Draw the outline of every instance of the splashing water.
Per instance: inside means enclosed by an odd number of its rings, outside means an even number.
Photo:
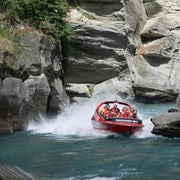
[[[29,130],[33,131],[33,133],[49,134],[56,135],[61,135],[65,136],[70,135],[82,136],[97,137],[103,137],[108,136],[114,134],[112,133],[103,131],[99,131],[92,128],[91,122],[91,118],[97,106],[98,105],[103,101],[111,100],[115,100],[114,99],[113,95],[107,94],[103,94],[103,95],[96,97],[94,97],[88,100],[76,103],[74,103],[63,112],[53,119],[47,119],[43,117],[40,117],[40,122],[33,122],[33,121],[29,124],[28,129]],[[153,126],[151,122],[148,117],[143,117],[144,115],[140,113],[139,114],[140,118],[143,119],[144,126],[142,130],[136,133],[133,137],[138,138],[144,138],[153,136],[151,133]],[[123,101],[121,97],[119,96],[120,97],[116,97],[116,100]]]

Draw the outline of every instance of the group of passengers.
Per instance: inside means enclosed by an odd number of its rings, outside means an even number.
[[[122,118],[120,117],[125,118],[137,118],[137,110],[133,108],[130,111],[130,108],[126,106],[122,108],[121,112],[120,110],[117,106],[117,104],[114,104],[114,105],[111,109],[109,104],[105,104],[105,105],[102,110],[101,113],[104,117],[109,118],[116,118],[114,117]]]

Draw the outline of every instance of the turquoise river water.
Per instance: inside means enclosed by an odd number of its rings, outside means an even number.
[[[21,132],[10,135],[0,136],[0,163],[8,163],[17,166],[30,173],[35,179],[44,180],[116,180],[125,179],[129,180],[140,179],[164,180],[169,179],[175,180],[180,178],[180,158],[179,154],[180,150],[180,139],[176,138],[172,139],[151,134],[153,126],[150,120],[151,117],[155,115],[167,112],[169,108],[175,107],[175,104],[148,104],[135,103],[133,104],[138,110],[140,116],[143,120],[145,126],[142,131],[139,132],[132,136],[127,137],[120,135],[94,130],[91,125],[90,119],[97,105],[103,100],[111,98],[106,96],[106,98],[101,98],[91,99],[85,102],[72,105],[57,117],[50,120],[40,117],[41,121],[38,123],[30,122],[27,132]]]

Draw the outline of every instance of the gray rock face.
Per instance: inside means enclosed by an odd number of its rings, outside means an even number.
[[[48,113],[56,113],[63,110],[68,104],[69,106],[69,98],[63,88],[62,83],[60,78],[62,77],[62,60],[63,60],[61,52],[61,46],[55,47],[55,45],[48,40],[47,37],[45,37],[36,32],[30,32],[25,35],[21,42],[24,48],[24,49],[18,60],[15,63],[16,68],[21,71],[24,72],[21,76],[21,78],[28,77],[29,75],[38,76],[42,73],[46,76],[50,90],[49,96],[47,101],[49,102],[42,105],[48,105],[43,108],[47,109]]]
[[[61,63],[62,59],[61,55],[57,53],[58,51],[53,43],[52,43],[45,37],[36,32],[29,32],[21,39],[21,43],[23,47],[23,51],[15,62],[15,65],[17,69],[22,69],[20,70],[28,75],[38,75],[42,73],[42,72],[46,74],[46,72],[50,71],[54,73],[55,72],[60,72],[61,68]]]
[[[175,0],[171,2],[167,0],[146,0],[135,1],[131,0],[104,1],[91,1],[88,0],[83,3],[83,8],[78,8],[71,11],[68,19],[74,28],[76,32],[71,44],[69,58],[67,59],[68,69],[65,79],[66,83],[91,83],[98,84],[113,78],[119,77],[119,81],[127,81],[132,87],[134,91],[133,95],[139,100],[145,102],[154,102],[175,101],[177,95],[180,91],[180,72],[179,74],[180,62],[179,40],[180,34],[179,28],[180,26],[179,1]]]
[[[180,33],[179,28],[180,22],[179,5],[179,1],[175,0],[171,2],[167,1],[157,0],[152,1],[145,1],[145,6],[147,11],[150,14],[146,23],[141,33],[142,40],[142,44],[139,44],[138,49],[137,56],[133,58],[132,69],[135,93],[137,96],[148,97],[147,94],[154,92],[154,96],[150,97],[155,100],[157,96],[159,100],[163,97],[161,101],[174,101],[180,91],[180,87],[179,80],[180,76],[179,72],[180,68],[180,60],[179,62],[180,54],[179,48],[180,40]],[[153,13],[149,11],[156,5],[157,5]]]
[[[38,120],[40,114],[48,114],[57,113],[65,108],[70,103],[69,98],[66,93],[63,87],[61,79],[62,77],[62,62],[61,47],[60,45],[56,47],[48,38],[36,32],[31,31],[24,34],[21,40],[22,47],[22,51],[19,56],[15,59],[11,57],[10,52],[1,49],[2,53],[2,56],[0,56],[0,78],[4,81],[0,81],[0,108],[1,106],[0,115],[0,133],[4,133],[13,132],[18,130],[22,130],[26,129],[27,123],[29,119]],[[10,76],[19,77],[14,79],[12,78],[6,78]],[[8,64],[6,59],[8,55]]]
[[[83,7],[84,9],[80,8],[79,10],[75,9],[69,13],[69,20],[71,24],[75,30],[75,36],[72,41],[70,47],[69,56],[67,60],[67,72],[65,76],[65,81],[69,83],[92,83],[96,84],[109,79],[116,77],[118,77],[120,72],[126,71],[127,67],[127,63],[125,58],[123,48],[124,50],[129,43],[128,36],[128,27],[124,21],[124,10],[122,1],[118,0],[119,1],[86,1]]]
[[[72,25],[76,31],[76,36],[71,43],[70,54],[67,63],[68,71],[65,77],[65,81],[69,83],[71,82],[76,83],[98,83],[111,78],[119,76],[119,72],[124,70],[128,67],[122,50],[123,50],[128,42],[126,29],[122,29],[120,30],[117,28],[90,25],[73,23]]]

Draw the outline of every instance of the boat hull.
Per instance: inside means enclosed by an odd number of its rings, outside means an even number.
[[[123,102],[115,101],[105,101],[107,102],[102,102],[96,109],[93,116],[92,115],[91,121],[93,128],[101,130],[104,130],[116,133],[121,133],[132,134],[142,129],[144,125],[143,126],[142,120],[139,119],[137,115],[136,118],[132,117],[127,117],[127,118],[119,116],[105,116],[101,114],[101,110],[104,105],[106,104],[110,104],[111,108],[115,102],[119,107],[122,106],[122,107],[127,106],[132,112],[132,108],[131,105],[128,104]]]
[[[94,129],[103,130],[116,133],[121,133],[132,134],[142,129],[143,126],[141,125],[135,125],[131,124],[123,123],[116,124],[112,122],[98,122],[94,120],[91,120],[92,125]]]

